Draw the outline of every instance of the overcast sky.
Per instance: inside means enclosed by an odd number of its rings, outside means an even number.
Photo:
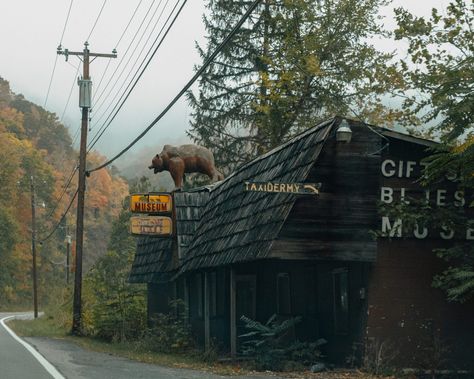
[[[96,101],[91,124],[91,138],[104,121],[108,105],[127,76],[155,21],[141,37],[148,21],[156,10],[154,21],[163,10],[163,15],[149,42],[155,38],[176,0],[131,0],[127,1],[107,0],[94,30],[94,25],[104,0],[74,0],[62,42],[62,46],[72,51],[80,51],[88,38],[91,52],[108,53],[117,48],[118,58],[112,60],[101,85],[99,83],[107,64],[108,59],[100,58],[91,63],[91,74]],[[140,133],[162,110],[192,76],[194,65],[200,63],[195,47],[195,41],[204,42],[204,29],[202,19],[204,0],[189,0],[174,26],[124,107],[95,147],[103,154],[112,156]],[[2,20],[0,27],[2,54],[0,61],[0,75],[9,81],[13,91],[40,105],[45,103],[48,87],[56,56],[56,49],[59,44],[71,0],[18,0],[12,1],[2,0]],[[61,117],[64,113],[63,121],[73,135],[79,125],[81,115],[78,106],[77,67],[80,61],[71,55],[68,62],[60,55],[45,108]],[[189,118],[186,103],[182,99],[168,114],[130,153],[134,154],[145,147],[185,141]],[[396,0],[383,12],[386,26],[390,29],[394,28],[393,7],[402,6],[419,15],[428,15],[432,7],[443,8],[448,0]],[[115,77],[124,70],[118,85],[105,87],[109,77],[117,69]],[[150,13],[131,48],[125,53],[148,9]],[[377,41],[378,48],[389,49],[397,48],[403,51],[402,45]],[[121,41],[117,44],[138,5],[138,9]],[[138,40],[142,41],[137,50],[132,54]],[[67,100],[73,85],[72,95],[66,108]],[[127,160],[126,154],[121,163]],[[97,101],[101,92],[103,97]]]

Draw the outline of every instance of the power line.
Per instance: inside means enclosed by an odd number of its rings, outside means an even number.
[[[172,22],[168,26],[168,28],[150,56],[149,55],[153,46],[156,44],[162,33],[169,21],[178,4],[176,3],[152,45],[152,46],[143,59],[135,73],[109,115],[96,133],[89,146],[89,152],[111,124],[136,86],[141,77],[163,42],[176,20],[184,6],[187,0],[185,0],[176,14]],[[114,100],[125,85],[125,83],[120,87],[119,91],[113,100]],[[131,70],[126,79],[126,81],[132,72]],[[139,58],[138,56],[134,66],[135,66]],[[139,55],[143,52],[143,48]],[[111,107],[109,106],[106,111]]]
[[[172,107],[180,98],[192,85],[212,62],[225,46],[233,37],[237,32],[253,11],[259,4],[261,0],[255,0],[246,12],[228,35],[214,51],[206,60],[196,73],[191,79],[160,114],[156,117],[148,127],[126,147],[111,159],[87,172],[90,173],[101,169],[109,165],[124,154],[148,133],[153,127]]]
[[[152,29],[143,45],[141,50],[138,55],[134,63],[131,67],[126,77],[123,81],[122,85],[119,89],[114,97],[106,109],[99,118],[96,122],[98,123],[105,115],[120,92],[128,79],[132,71],[134,66],[136,66],[137,62],[138,61],[153,33],[159,23],[166,8],[170,0],[166,0],[166,2],[160,14],[154,24]],[[115,81],[114,85],[110,89],[106,97],[106,99],[110,96],[112,92],[118,83],[119,79],[121,78],[139,46],[138,44],[137,44],[119,75]],[[160,0],[158,5],[150,19],[145,29],[140,37],[140,41],[143,39],[154,17],[161,5],[162,0]],[[105,102],[105,98],[102,103],[93,110],[97,113],[101,109]],[[173,10],[176,8],[176,4]]]
[[[47,217],[51,217],[59,205],[63,197],[66,193],[73,179],[75,174],[78,169],[77,162],[75,162],[74,166],[70,174],[66,184],[64,185],[62,193],[60,195],[56,200],[56,204],[52,209],[47,216]]]
[[[122,40],[131,23],[137,12],[143,1],[144,0],[140,0],[131,17],[123,32],[115,46],[116,49]]]
[[[70,101],[72,93],[76,83],[77,77],[80,67],[80,65],[78,65],[76,69],[71,87],[69,93],[66,104],[63,111],[61,116],[60,121],[62,123]]]
[[[92,28],[90,32],[88,37],[87,37],[86,41],[89,41],[92,34],[96,26],[104,8],[107,2],[107,0],[104,0],[104,1],[96,19]]]
[[[49,234],[44,238],[39,240],[38,242],[41,244],[51,238],[54,233],[59,227],[63,221],[65,217],[69,211],[78,193],[78,189],[77,189],[70,202],[67,208],[61,218]]]
[[[106,85],[99,95],[98,96],[97,102],[99,102],[106,89],[107,89],[112,80],[113,76],[115,75],[126,56],[141,29],[151,10],[153,5],[155,2],[155,0],[153,0],[146,12],[146,13],[138,28],[133,37],[126,50],[115,69]]]
[[[58,55],[56,55],[54,63],[53,68],[48,87],[47,92],[43,106],[43,108],[45,108],[48,100],[55,72],[55,70],[57,65]],[[72,6],[74,0],[71,0],[67,14],[67,16],[63,28],[59,44],[59,48],[61,46],[70,14]]]
[[[74,0],[71,0],[70,3],[66,19],[61,36],[60,40],[60,44],[58,45],[61,45],[63,40],[66,28],[70,15],[72,7]]]

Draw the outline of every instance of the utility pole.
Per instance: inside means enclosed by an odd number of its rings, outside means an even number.
[[[31,243],[32,249],[32,266],[33,288],[34,315],[35,320],[38,316],[38,311],[37,288],[37,273],[36,250],[36,213],[35,206],[36,208],[35,193],[34,178],[31,174],[30,179],[31,205],[31,210],[32,216],[31,227],[32,239]]]
[[[76,240],[75,272],[73,306],[73,320],[71,334],[80,336],[82,327],[82,304],[81,300],[82,284],[82,267],[83,245],[84,209],[84,205],[86,185],[86,166],[88,119],[89,111],[91,104],[91,82],[89,72],[90,58],[104,57],[105,58],[116,58],[117,55],[115,50],[110,54],[91,53],[88,48],[89,43],[86,41],[82,52],[76,52],[66,49],[63,51],[61,46],[58,47],[57,53],[65,56],[67,62],[69,55],[82,57],[83,65],[83,77],[77,81],[80,87],[79,100],[79,105],[82,109],[81,135],[80,146],[77,204]]]
[[[65,228],[66,232],[66,282],[67,286],[69,284],[70,264],[70,253],[71,237],[69,234],[69,230],[67,222]]]

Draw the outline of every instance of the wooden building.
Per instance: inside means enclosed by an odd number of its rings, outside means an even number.
[[[349,356],[359,360],[381,346],[391,346],[393,363],[407,367],[428,366],[442,347],[450,350],[445,363],[452,368],[473,368],[474,336],[474,303],[449,304],[441,291],[432,287],[432,277],[443,269],[445,263],[432,252],[433,248],[452,243],[455,238],[474,240],[474,229],[466,227],[465,235],[454,235],[446,230],[417,229],[408,234],[400,227],[403,221],[380,214],[379,204],[394,202],[421,194],[441,207],[450,202],[467,208],[465,196],[446,186],[425,193],[418,184],[424,157],[432,142],[357,122],[335,118],[314,127],[241,167],[223,181],[211,186],[190,191],[174,193],[174,217],[177,230],[173,239],[140,238],[129,281],[148,283],[148,313],[166,312],[169,299],[183,298],[189,307],[189,320],[198,341],[208,347],[211,340],[233,355],[239,353],[240,315],[264,322],[275,313],[280,319],[300,315],[303,320],[295,326],[294,337],[307,342],[322,337],[329,342],[323,347],[327,360],[343,365]],[[281,192],[280,183],[321,183],[319,196],[301,195]],[[350,142],[339,142],[336,137],[342,121],[352,133]],[[249,191],[249,183],[272,183],[263,191]],[[375,231],[383,231],[388,237],[375,238]]]

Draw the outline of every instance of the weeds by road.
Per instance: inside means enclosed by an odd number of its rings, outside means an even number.
[[[23,337],[46,337],[58,339],[64,339],[75,343],[85,349],[100,352],[111,354],[136,361],[169,367],[194,369],[221,375],[236,376],[250,375],[254,376],[271,377],[276,376],[297,379],[303,378],[320,379],[394,379],[394,376],[375,376],[355,370],[340,370],[321,373],[299,372],[292,372],[278,373],[269,371],[260,373],[246,369],[245,366],[237,363],[207,362],[203,360],[203,356],[198,352],[186,355],[178,354],[168,354],[152,352],[141,349],[136,344],[124,342],[118,343],[110,343],[87,337],[76,337],[69,335],[69,329],[63,326],[58,326],[57,320],[50,317],[43,317],[36,320],[11,320],[8,325],[19,335]]]

